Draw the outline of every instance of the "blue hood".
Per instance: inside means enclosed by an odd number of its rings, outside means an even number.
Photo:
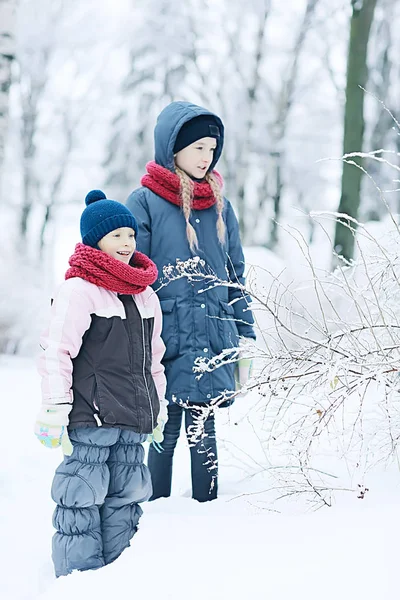
[[[214,159],[209,170],[213,169],[217,163],[222,152],[224,140],[224,127],[220,118],[216,115],[207,110],[189,102],[178,101],[172,103],[165,107],[158,117],[154,133],[155,151],[155,162],[171,171],[175,170],[173,150],[177,136],[182,126],[188,121],[201,115],[210,115],[214,117],[218,123],[220,130],[220,135],[214,155]]]

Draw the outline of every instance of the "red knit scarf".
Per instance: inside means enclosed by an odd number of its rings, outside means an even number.
[[[70,266],[65,275],[65,279],[79,277],[102,288],[121,294],[137,294],[144,291],[147,286],[152,284],[157,279],[158,273],[156,265],[145,255],[136,251],[133,257],[133,266],[126,264],[110,256],[102,251],[80,243],[77,243],[74,254],[70,257],[69,262]]]
[[[147,174],[142,177],[141,184],[171,203],[181,206],[180,187],[180,180],[178,175],[152,161],[146,164]],[[209,182],[199,182],[193,181],[193,198],[192,207],[196,210],[201,210],[209,208],[215,204],[216,200]],[[222,188],[223,180],[221,176],[217,171],[212,171]]]

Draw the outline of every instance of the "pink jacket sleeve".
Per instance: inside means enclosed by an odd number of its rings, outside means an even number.
[[[162,419],[165,423],[167,420],[167,407],[168,403],[165,398],[166,390],[166,386],[165,369],[161,362],[165,351],[165,346],[161,337],[162,325],[162,313],[158,296],[153,291],[152,295],[152,299],[154,303],[154,325],[152,339],[152,374],[156,387],[160,403],[160,410],[159,419]]]
[[[71,279],[62,284],[58,290],[51,308],[51,313],[48,328],[41,337],[40,344],[43,351],[38,359],[38,369],[42,379],[42,408],[38,418],[48,424],[61,425],[67,425],[69,412],[71,411],[73,399],[71,390],[72,384],[72,359],[76,357],[79,352],[82,342],[82,337],[91,324],[91,300],[77,290],[79,280]]]

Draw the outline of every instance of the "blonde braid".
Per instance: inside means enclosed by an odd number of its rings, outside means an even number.
[[[221,245],[225,245],[226,227],[223,218],[222,214],[224,206],[224,200],[222,194],[221,188],[217,179],[211,172],[206,175],[206,180],[209,184],[212,190],[214,196],[216,200],[216,208],[218,216],[217,223],[217,233],[219,241]]]
[[[180,180],[180,193],[182,204],[182,209],[186,222],[186,231],[187,237],[191,251],[194,252],[198,249],[198,241],[195,229],[192,226],[189,221],[190,218],[192,205],[194,184],[187,174],[176,166],[175,167],[176,172]]]

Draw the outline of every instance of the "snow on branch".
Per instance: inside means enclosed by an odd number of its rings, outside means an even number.
[[[238,288],[252,299],[256,317],[265,312],[269,317],[270,327],[257,331],[257,343],[249,342],[239,348],[227,348],[215,356],[196,358],[193,370],[198,378],[242,357],[251,358],[257,367],[253,376],[241,390],[225,390],[213,399],[211,405],[205,408],[191,434],[193,443],[203,439],[202,424],[210,412],[238,395],[253,391],[258,399],[253,408],[257,413],[259,443],[269,462],[279,446],[279,466],[273,476],[279,479],[274,489],[283,488],[285,496],[300,493],[309,494],[317,505],[331,503],[332,485],[314,464],[318,460],[318,449],[323,440],[342,448],[344,459],[359,469],[361,483],[354,488],[358,495],[363,486],[361,473],[380,462],[389,460],[396,452],[400,435],[400,308],[400,272],[399,239],[397,229],[387,245],[375,238],[359,223],[359,236],[364,236],[370,246],[366,249],[358,242],[359,258],[345,266],[340,266],[332,273],[319,273],[313,266],[307,248],[303,246],[303,255],[308,263],[309,281],[287,285],[277,276],[268,290],[258,288],[256,279],[246,287],[218,276],[198,257],[165,267],[162,286],[184,277],[190,282],[202,282],[199,294],[218,286]]]

